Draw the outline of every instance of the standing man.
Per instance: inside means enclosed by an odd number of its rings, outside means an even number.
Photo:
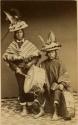
[[[24,92],[24,83],[26,74],[32,65],[32,64],[36,63],[36,61],[37,61],[39,56],[40,56],[40,52],[34,44],[33,44],[29,41],[24,39],[24,28],[27,28],[28,26],[28,24],[24,21],[20,20],[18,16],[14,15],[16,16],[11,16],[10,13],[4,12],[10,22],[9,30],[10,32],[14,32],[14,41],[11,42],[11,43],[5,52],[3,56],[4,61],[8,63],[9,66],[15,73],[16,78],[18,83],[19,89],[19,94],[20,104],[22,107],[22,115],[25,115],[27,113],[26,110],[26,101],[31,101],[32,98],[29,98]],[[35,62],[34,61],[34,56],[36,60]]]

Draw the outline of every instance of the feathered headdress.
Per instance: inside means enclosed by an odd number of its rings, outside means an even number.
[[[57,50],[61,47],[61,44],[57,43],[56,38],[53,32],[51,30],[48,35],[47,43],[46,41],[45,43],[43,39],[40,35],[39,37],[43,44],[43,46],[41,50],[43,51],[47,51],[48,53],[48,51]]]
[[[6,17],[9,21],[10,23],[9,27],[9,31],[12,32],[22,29],[26,28],[27,26],[28,28],[28,24],[24,21],[20,20],[20,18],[19,14],[17,14],[15,9],[10,10],[12,11],[12,15],[9,13],[5,11],[4,12],[6,16]]]

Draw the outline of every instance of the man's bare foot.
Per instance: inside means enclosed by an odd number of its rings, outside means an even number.
[[[28,114],[27,111],[26,106],[23,106],[23,109],[21,113],[21,116],[26,116]]]
[[[34,117],[35,119],[40,117],[44,115],[45,113],[43,109],[41,108],[40,107],[40,112],[36,115],[34,115]]]
[[[56,121],[61,119],[61,117],[59,117],[55,112],[52,118],[52,121]]]

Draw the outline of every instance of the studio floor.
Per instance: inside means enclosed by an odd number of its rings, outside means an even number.
[[[2,99],[1,104],[1,125],[78,125],[78,94],[76,93],[74,93],[75,105],[75,117],[71,119],[73,120],[67,121],[63,121],[65,120],[61,119],[57,121],[52,121],[51,116],[50,114],[45,114],[44,116],[37,118],[38,119],[33,118],[31,114],[29,114],[26,116],[20,116],[22,115],[18,112],[16,112],[17,105],[18,106],[19,106],[17,98],[7,99]]]

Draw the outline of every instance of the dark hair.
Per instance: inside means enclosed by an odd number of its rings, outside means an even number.
[[[18,30],[14,32],[14,39],[16,40],[17,39],[16,34]],[[23,38],[24,36],[24,30],[23,29],[19,29],[23,31]]]

